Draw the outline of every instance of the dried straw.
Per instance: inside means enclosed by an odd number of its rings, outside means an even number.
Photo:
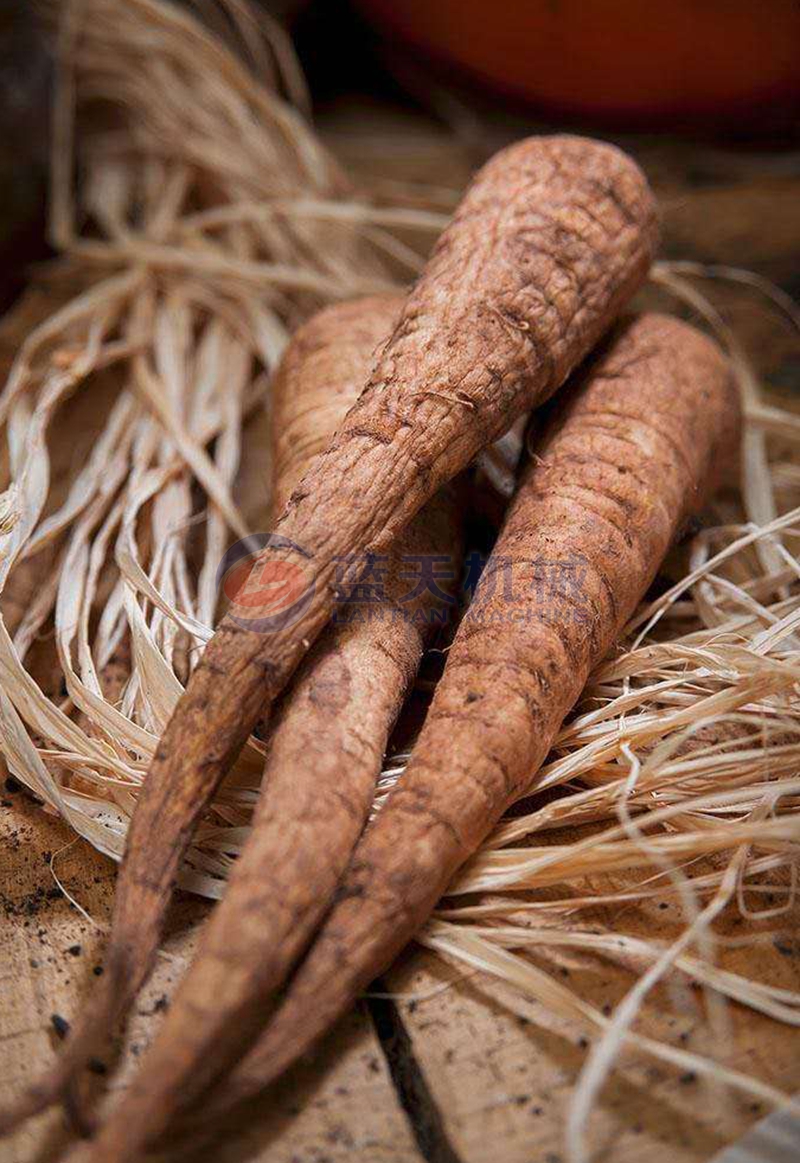
[[[139,787],[157,739],[210,632],[216,608],[215,568],[228,541],[262,522],[270,500],[259,460],[255,499],[246,464],[261,454],[269,376],[293,327],[325,302],[404,282],[444,222],[438,211],[382,203],[353,191],[308,126],[302,81],[284,39],[239,0],[219,0],[224,37],[187,10],[154,0],[74,0],[60,6],[50,235],[62,254],[0,328],[1,350],[13,353],[0,404],[5,492],[0,497],[0,739],[9,770],[98,849],[118,860]],[[800,1022],[800,993],[725,970],[716,920],[737,913],[754,941],[779,934],[797,918],[796,884],[800,838],[800,565],[800,417],[763,400],[756,372],[698,282],[711,276],[748,285],[800,333],[800,316],[792,301],[745,271],[659,263],[652,280],[708,323],[730,350],[747,412],[741,494],[723,497],[716,515],[671,563],[672,585],[638,612],[616,654],[597,669],[535,784],[527,811],[503,822],[457,879],[419,940],[445,958],[496,977],[599,1033],[576,1089],[567,1135],[570,1159],[584,1160],[587,1119],[605,1077],[626,1046],[779,1104],[789,1097],[727,1065],[727,1002],[735,1002],[793,1026]],[[254,739],[210,810],[181,875],[183,887],[217,898],[247,830],[260,772],[260,744]],[[665,977],[701,985],[719,1053],[713,1061],[640,1031],[647,994]],[[560,948],[615,963],[631,973],[631,988],[612,1016],[599,1011],[555,975],[545,955]],[[670,900],[682,909],[683,925],[664,939],[628,930],[631,907]],[[89,416],[94,427],[85,455],[65,457],[64,431]],[[404,769],[405,755],[386,764],[375,807]],[[242,470],[249,487],[236,499]]]
[[[298,110],[276,93],[281,87],[298,96],[299,75],[280,33],[238,0],[222,3],[217,12],[235,40],[231,50],[188,11],[151,0],[76,0],[59,8],[50,235],[63,256],[43,277],[43,288],[4,322],[5,347],[15,349],[0,408],[7,439],[6,491],[0,499],[0,577],[6,620],[0,628],[2,745],[9,768],[96,847],[119,859],[135,797],[156,742],[215,620],[217,565],[230,539],[262,524],[269,502],[266,465],[259,468],[257,506],[242,514],[232,494],[244,451],[260,457],[264,433],[246,422],[267,405],[268,379],[294,326],[326,302],[396,285],[421,263],[421,254],[388,229],[427,244],[444,220],[437,213],[376,205],[357,198]],[[182,877],[185,888],[216,896],[248,819],[260,768],[255,742],[213,810]],[[51,485],[60,436],[79,391],[93,400],[102,419],[86,461],[68,467],[57,498]],[[24,669],[30,650],[52,622],[56,654],[46,690]],[[125,678],[109,687],[110,666],[124,656]],[[242,60],[252,60],[275,86],[265,85]]]

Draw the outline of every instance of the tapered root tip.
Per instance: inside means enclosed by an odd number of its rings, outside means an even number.
[[[118,1003],[126,987],[110,973],[101,990],[95,996],[81,1023],[71,1032],[50,1067],[16,1099],[0,1112],[0,1138],[11,1134],[26,1121],[42,1113],[57,1103],[62,1102],[68,1119],[75,1132],[85,1138],[94,1132],[94,1121],[81,1099],[79,1084],[84,1072],[106,1037],[110,1035],[118,1015]]]
[[[70,1059],[69,1064],[58,1062],[50,1075],[28,1089],[18,1098],[0,1110],[0,1139],[9,1137],[27,1121],[40,1115],[58,1102],[63,1102],[66,1114],[70,1124],[76,1133],[85,1138],[93,1134],[96,1126],[95,1121],[85,1109],[78,1094],[76,1079],[79,1069]]]
[[[16,1131],[25,1121],[40,1114],[56,1101],[57,1096],[53,1097],[37,1088],[28,1090],[19,1098],[0,1110],[0,1138],[6,1138]]]

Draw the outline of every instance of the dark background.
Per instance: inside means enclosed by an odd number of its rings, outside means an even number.
[[[448,210],[472,170],[504,142],[531,132],[569,128],[617,140],[640,160],[662,201],[664,256],[751,269],[800,299],[800,67],[796,93],[761,93],[743,108],[724,105],[693,118],[660,113],[594,113],[590,99],[579,116],[508,95],[440,54],[421,49],[388,25],[371,24],[356,6],[372,0],[265,0],[264,7],[282,20],[291,33],[311,88],[316,128],[368,195],[413,197],[413,189]],[[49,255],[44,232],[51,67],[46,41],[27,0],[0,0],[0,308],[7,306],[22,287],[29,264]],[[721,290],[722,306],[775,388],[800,387],[800,362],[792,333],[768,319],[752,291]],[[701,0],[696,9],[719,10],[719,37],[714,52],[698,40],[691,68],[707,60],[724,77],[726,42],[725,5],[718,0]],[[668,21],[670,5],[685,6],[686,0],[669,0],[660,6],[638,4],[641,21]],[[787,0],[771,0],[751,7],[765,24],[787,10]],[[554,11],[575,9],[575,0],[540,0]],[[536,51],[556,51],[548,45],[532,50],[531,73],[536,73]],[[800,63],[800,43],[788,47]],[[214,11],[212,0],[201,0],[199,6]],[[498,6],[486,3],[487,20]],[[609,71],[624,65],[609,58]],[[479,0],[462,0],[472,10]]]

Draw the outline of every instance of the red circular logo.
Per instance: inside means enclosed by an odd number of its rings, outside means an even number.
[[[217,572],[218,585],[230,603],[229,615],[242,625],[259,632],[276,630],[297,620],[308,605],[314,592],[314,576],[307,564],[309,554],[289,540],[276,535],[256,534],[233,545],[226,553]],[[275,556],[270,555],[269,550],[275,551]]]
[[[237,563],[226,575],[223,582],[223,593],[238,610],[262,610],[265,614],[277,613],[294,605],[304,593],[308,583],[303,567],[292,562],[266,560],[259,562],[258,557],[254,556]]]

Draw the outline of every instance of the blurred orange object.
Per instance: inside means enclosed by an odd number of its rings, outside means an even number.
[[[763,119],[789,126],[800,111],[800,1],[792,0],[538,0],[356,0],[360,7],[385,30],[406,43],[464,71],[484,84],[553,113],[636,124],[641,126],[699,122],[737,128],[764,128]]]

